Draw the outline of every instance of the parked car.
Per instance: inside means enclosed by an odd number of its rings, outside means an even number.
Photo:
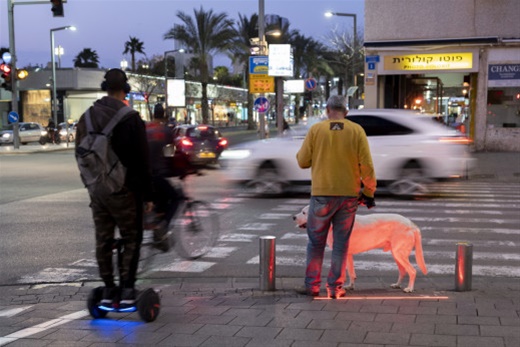
[[[469,152],[469,140],[465,135],[453,129],[440,124],[428,116],[405,110],[389,109],[362,109],[350,111],[347,118],[363,127],[368,137],[379,187],[386,186],[395,195],[409,195],[424,187],[424,183],[428,181],[466,176],[474,163]],[[310,169],[300,169],[296,160],[296,153],[301,147],[306,131],[300,128],[289,136],[265,140],[253,141],[239,148],[228,149],[220,158],[227,170],[226,176],[233,183],[245,185],[258,194],[275,195],[283,192],[292,185],[310,185]]]
[[[77,122],[67,124],[69,129],[68,132],[68,142],[74,142],[75,138],[76,130],[77,126]],[[60,137],[62,141],[67,141],[67,126],[66,128],[67,123],[65,122],[61,122],[63,123],[59,123],[59,131]]]
[[[176,151],[182,153],[187,159],[190,165],[201,167],[211,164],[217,163],[222,152],[227,148],[228,142],[226,138],[224,138],[218,129],[209,125],[178,125],[173,130],[174,144],[176,148]]]
[[[20,143],[24,145],[30,142],[38,142],[42,144],[46,142],[41,140],[47,135],[47,132],[43,126],[37,123],[31,122],[19,122],[19,137]],[[13,133],[13,124],[8,124],[5,128],[1,130],[0,135],[0,144],[13,144],[14,140]]]

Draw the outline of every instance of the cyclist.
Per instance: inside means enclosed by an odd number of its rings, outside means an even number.
[[[171,128],[167,124],[165,116],[165,110],[161,104],[156,104],[154,108],[153,118],[151,122],[147,123],[146,129],[149,146],[149,154],[152,172],[152,179],[154,187],[153,199],[156,213],[160,218],[154,229],[154,241],[156,246],[161,249],[161,242],[167,235],[169,225],[180,203],[182,196],[169,182],[167,178],[173,176],[173,162],[171,157],[165,157],[163,151],[165,146],[169,145],[173,145],[173,136]]]

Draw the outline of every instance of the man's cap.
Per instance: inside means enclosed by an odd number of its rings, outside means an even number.
[[[327,102],[327,108],[334,110],[338,110],[345,111],[346,109],[346,100],[343,96],[339,95],[334,95],[330,97],[329,98]]]

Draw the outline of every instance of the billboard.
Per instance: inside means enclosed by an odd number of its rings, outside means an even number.
[[[167,105],[173,107],[185,107],[186,103],[185,90],[185,79],[167,79]]]
[[[284,83],[284,93],[304,93],[304,81],[303,79],[299,79],[297,80],[285,80]]]
[[[293,77],[293,58],[291,46],[290,44],[269,44],[268,69],[268,75],[272,76]]]

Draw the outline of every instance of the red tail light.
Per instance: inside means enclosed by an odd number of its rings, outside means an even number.
[[[198,130],[202,130],[203,131],[208,129],[208,127],[206,126],[198,126],[197,128]]]
[[[454,136],[452,137],[443,137],[439,138],[439,141],[445,143],[449,143],[458,144],[467,145],[472,143],[472,140],[465,136]]]
[[[193,142],[190,139],[186,138],[182,138],[181,143],[182,146],[187,147],[191,147],[193,146]]]
[[[219,140],[218,145],[222,147],[226,147],[228,143],[227,139],[223,138]]]

